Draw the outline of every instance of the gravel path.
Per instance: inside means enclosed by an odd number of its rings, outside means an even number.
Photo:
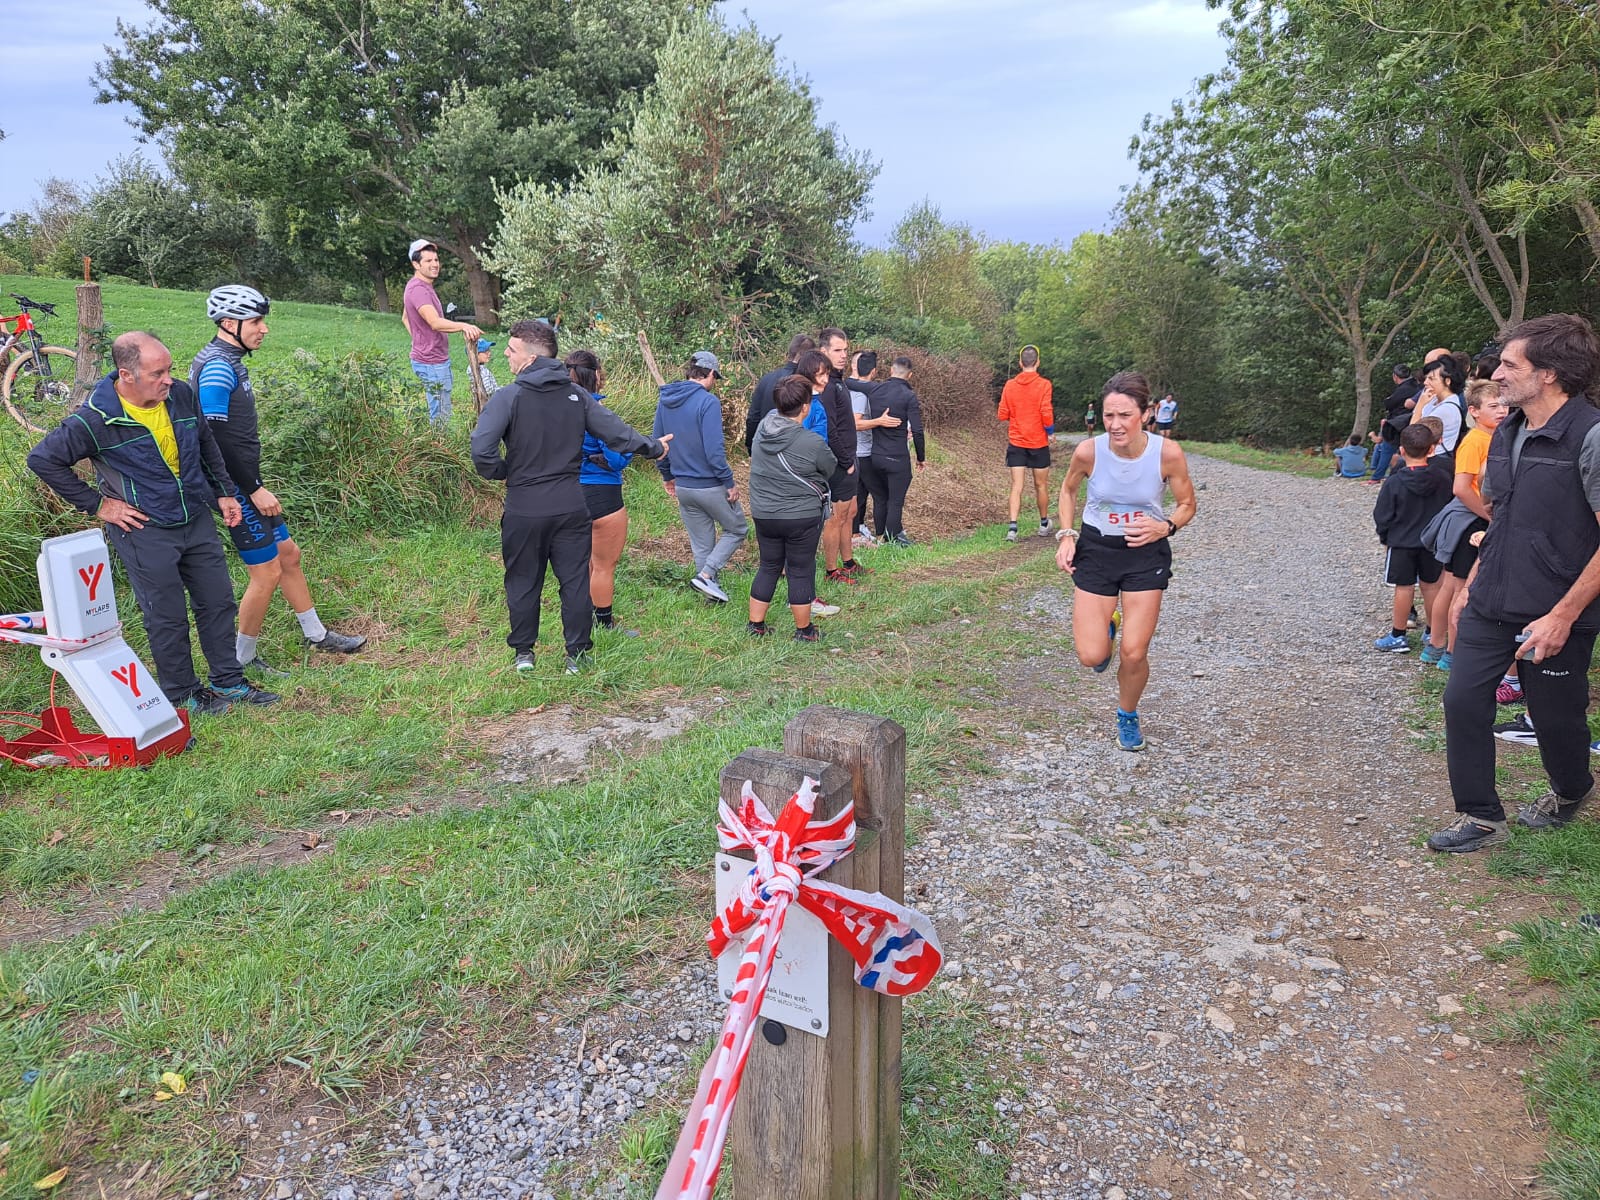
[[[1114,678],[1092,676],[1060,649],[1018,665],[1002,709],[1031,723],[997,730],[997,777],[980,782],[907,856],[913,901],[936,918],[951,962],[939,986],[978,999],[993,1024],[996,1054],[1011,1056],[1024,1092],[1005,1114],[1018,1125],[1013,1188],[1023,1200],[1471,1198],[1526,1194],[1542,1145],[1524,1112],[1520,1052],[1482,1045],[1472,1034],[1478,1008],[1502,1005],[1521,977],[1483,957],[1513,913],[1473,911],[1482,864],[1426,862],[1415,837],[1448,810],[1441,755],[1421,749],[1407,730],[1415,656],[1379,656],[1367,647],[1388,608],[1370,523],[1372,488],[1194,460],[1201,515],[1180,540],[1142,713],[1149,751],[1130,756],[1113,745]],[[710,965],[695,963],[669,983],[583,1023],[554,1017],[521,1061],[410,1077],[387,1112],[351,1129],[338,1111],[282,1129],[251,1113],[252,1163],[239,1189],[253,1196],[465,1198],[570,1195],[570,1182],[605,1180],[609,1134],[660,1091],[686,1086],[688,1054],[719,1022]],[[1014,602],[993,619],[1067,629],[1070,594],[1053,584]],[[1392,765],[1398,746],[1417,758],[1410,774]]]

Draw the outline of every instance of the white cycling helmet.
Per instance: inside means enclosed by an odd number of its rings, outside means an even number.
[[[225,285],[215,289],[209,294],[207,302],[207,316],[217,324],[229,319],[242,321],[267,316],[270,309],[270,301],[256,289],[243,285]]]

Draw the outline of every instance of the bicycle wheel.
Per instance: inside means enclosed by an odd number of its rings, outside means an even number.
[[[6,369],[0,387],[0,395],[8,412],[25,429],[34,433],[44,434],[65,415],[72,396],[75,379],[75,351],[60,347],[45,345],[36,354],[31,350],[16,356]]]

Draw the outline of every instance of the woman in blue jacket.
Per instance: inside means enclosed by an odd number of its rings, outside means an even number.
[[[587,431],[583,441],[579,480],[592,521],[592,542],[590,572],[590,588],[596,624],[606,628],[614,627],[613,607],[616,569],[627,540],[628,518],[622,495],[622,472],[633,456],[613,451]],[[564,361],[573,380],[599,400],[603,400],[604,372],[597,355],[588,349],[578,349],[569,353]]]

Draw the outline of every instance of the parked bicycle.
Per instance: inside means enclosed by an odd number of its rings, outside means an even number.
[[[46,344],[37,329],[32,313],[48,318],[55,315],[55,305],[33,301],[22,295],[11,293],[23,311],[13,316],[0,316],[0,365],[5,373],[0,378],[0,398],[13,419],[32,433],[45,433],[63,417],[74,393],[76,352],[70,349]]]

